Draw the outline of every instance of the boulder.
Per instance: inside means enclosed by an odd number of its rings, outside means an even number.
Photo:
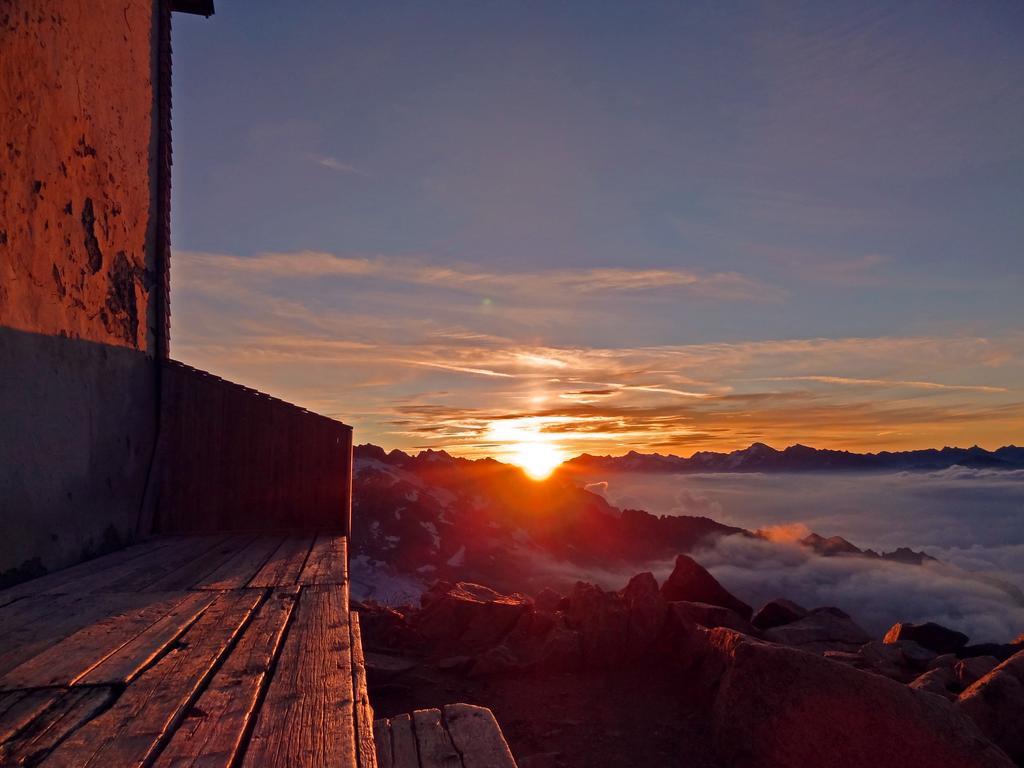
[[[534,597],[534,604],[537,610],[540,611],[552,613],[557,611],[563,598],[561,594],[550,588],[545,587]]]
[[[668,610],[668,604],[661,595],[654,575],[648,572],[635,575],[619,593],[626,605],[629,616],[628,641],[641,649],[647,649],[658,636],[665,621]]]
[[[751,623],[759,629],[767,629],[791,623],[805,617],[808,613],[807,609],[785,598],[777,598],[763,605],[752,618]]]
[[[958,661],[953,668],[961,689],[965,689],[987,674],[999,665],[1000,661],[993,656],[978,656]]]
[[[954,654],[942,654],[933,658],[928,664],[928,669],[932,669],[940,667],[954,667],[958,660],[957,656]]]
[[[955,653],[967,645],[968,637],[964,634],[932,622],[927,622],[918,624],[901,622],[892,626],[885,636],[884,642],[893,643],[903,640],[913,641],[937,654]]]
[[[938,655],[934,652],[916,642],[911,640],[905,640],[891,645],[896,645],[899,649],[903,658],[907,665],[913,668],[921,670],[927,670],[929,663]]]
[[[523,615],[501,644],[490,652],[485,653],[474,667],[474,674],[487,674],[496,672],[531,669],[572,670],[582,667],[582,655],[579,634],[567,626],[565,616],[547,613],[531,612]]]
[[[867,632],[842,611],[831,608],[819,608],[811,611],[807,616],[794,622],[767,630],[763,634],[764,638],[777,643],[816,653],[827,651],[856,651],[871,640]]]
[[[672,572],[661,588],[661,595],[668,602],[681,601],[698,602],[730,608],[749,622],[754,609],[731,594],[705,569],[691,558],[685,555],[678,555]]]
[[[728,628],[749,635],[757,634],[752,625],[733,610],[720,606],[697,602],[675,601],[668,604],[677,614],[698,625],[710,629],[720,627]]]
[[[479,652],[498,644],[525,613],[532,612],[531,600],[519,594],[503,595],[483,586],[462,581],[454,585],[441,582],[423,596],[424,607],[414,616],[413,625],[426,639],[432,652],[446,656]]]
[[[961,693],[956,706],[973,720],[984,734],[1003,749],[1012,758],[1019,763],[1024,763],[1024,662],[1024,650],[1000,664]]]
[[[600,667],[612,665],[643,653],[646,649],[637,647],[630,642],[629,606],[624,598],[617,593],[603,591],[599,586],[578,581],[568,598],[568,607],[565,614],[569,627],[578,632],[584,661],[587,666]]]
[[[1024,649],[1024,644],[1015,642],[1007,644],[986,643],[967,645],[957,651],[958,658],[970,658],[982,656],[992,656],[1001,662],[1007,660],[1020,651]]]
[[[710,714],[716,753],[721,764],[741,768],[793,768],[826,764],[832,768],[1010,768],[1012,764],[1005,754],[985,739],[973,722],[940,697],[920,693],[898,683],[798,650],[765,643],[725,629],[706,630],[703,654],[695,658],[690,671],[697,691],[711,696]]]
[[[935,694],[951,701],[956,700],[959,687],[956,675],[951,667],[940,667],[924,673],[909,683],[910,687],[916,690]]]

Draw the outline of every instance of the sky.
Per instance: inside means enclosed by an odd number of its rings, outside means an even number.
[[[979,444],[991,448],[1024,440],[1024,10],[1019,2],[578,2],[296,3],[220,0],[212,19],[174,15],[172,356],[354,425],[357,442],[503,458],[521,446],[560,454],[731,450],[756,442],[867,450]]]

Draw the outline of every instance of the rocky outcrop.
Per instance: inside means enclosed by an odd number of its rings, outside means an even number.
[[[964,647],[968,641],[967,635],[931,622],[917,624],[911,623],[897,623],[889,629],[884,640],[887,644],[905,640],[913,641],[937,654],[955,653]]]
[[[751,621],[754,627],[763,630],[792,623],[808,615],[808,610],[796,603],[784,598],[777,598],[762,606],[753,617]]]
[[[731,609],[719,606],[696,602],[678,601],[669,604],[670,608],[679,616],[690,622],[709,629],[722,627],[730,629],[746,634],[753,635],[758,633],[748,621]]]
[[[909,683],[909,687],[916,690],[935,694],[952,701],[956,699],[959,688],[957,677],[952,668],[943,666],[926,672]]]
[[[1024,663],[1024,650],[998,666],[966,689],[958,699],[957,708],[972,719],[984,734],[1003,749],[1009,756],[1019,763],[1024,763]]]
[[[434,650],[443,650],[445,655],[483,651],[499,643],[525,614],[532,610],[531,601],[520,594],[502,595],[484,586],[463,582],[453,584],[439,582],[423,596],[423,608],[416,616],[413,624]]]
[[[694,675],[710,693],[712,725],[717,753],[722,763],[737,768],[793,768],[825,764],[833,768],[1008,768],[1013,764],[1002,752],[987,741],[974,723],[938,696],[922,694],[896,682],[790,648],[764,643],[725,629],[715,629],[706,634],[704,655],[695,660]]]
[[[661,597],[670,602],[681,601],[705,603],[731,609],[749,622],[753,612],[751,607],[728,592],[710,573],[691,558],[685,555],[678,555],[672,572],[661,588]]]
[[[819,653],[827,651],[856,651],[871,640],[870,635],[854,621],[849,615],[837,608],[825,607],[812,610],[803,618],[791,623],[769,629],[764,632],[764,637],[774,642],[808,651]]]

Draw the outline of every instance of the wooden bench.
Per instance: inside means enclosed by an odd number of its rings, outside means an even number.
[[[346,539],[338,535],[271,536],[231,535],[161,537],[0,592],[0,765],[87,766],[376,766],[371,710],[367,695],[358,617],[349,611]]]
[[[516,764],[497,722],[489,709],[462,703],[445,706],[443,712],[438,709],[424,709],[387,719],[379,719],[374,722],[374,734],[379,768],[516,768]]]

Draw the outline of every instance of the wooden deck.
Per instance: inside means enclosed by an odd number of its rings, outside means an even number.
[[[450,704],[441,709],[424,709],[387,719],[375,720],[374,729],[379,768],[516,768],[516,764],[493,714],[487,708],[465,704]]]
[[[87,766],[376,766],[372,715],[367,696],[358,618],[349,612],[345,537],[335,535],[279,536],[212,535],[158,538],[0,592],[0,765]]]

